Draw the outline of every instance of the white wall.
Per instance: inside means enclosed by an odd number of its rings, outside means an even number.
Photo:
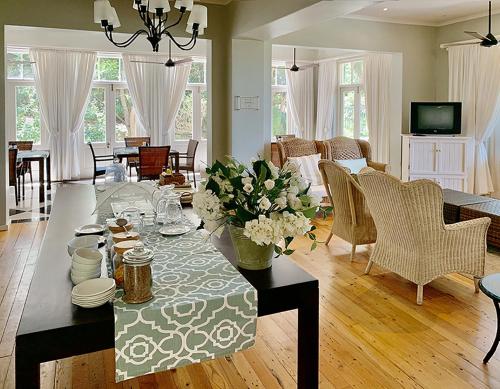
[[[232,97],[233,101],[232,120],[231,147],[232,155],[240,161],[246,163],[259,155],[269,158],[270,154],[269,145],[271,141],[271,64],[272,51],[270,43],[253,40],[244,40],[234,39],[232,43]],[[260,100],[260,110],[234,110],[234,96],[258,96]]]

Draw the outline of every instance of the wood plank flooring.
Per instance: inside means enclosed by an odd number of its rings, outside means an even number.
[[[321,245],[311,254],[306,249],[309,244],[305,239],[296,244],[297,252],[291,257],[301,266],[320,280],[320,388],[500,388],[500,350],[487,366],[483,366],[482,359],[492,343],[496,328],[496,318],[492,302],[482,294],[475,295],[472,280],[458,274],[438,279],[424,288],[424,306],[416,306],[416,285],[375,266],[370,276],[363,275],[371,247],[361,247],[353,262],[349,261],[350,245],[335,237],[329,247]],[[216,360],[114,384],[114,354],[111,350],[45,363],[41,369],[43,389],[80,388],[192,388],[196,389],[295,388],[296,382],[297,313],[292,311],[259,319],[256,346],[249,350]],[[14,340],[38,252],[46,226],[46,221],[11,225],[9,232],[0,232],[0,388],[14,388]],[[500,271],[500,255],[488,254],[487,273]],[[328,222],[319,221],[318,237],[325,239],[328,232]]]

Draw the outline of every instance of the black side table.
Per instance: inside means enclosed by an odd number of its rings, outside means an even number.
[[[497,331],[495,339],[491,348],[483,360],[484,365],[488,362],[495,352],[500,341],[500,279],[500,273],[497,273],[486,276],[479,281],[479,287],[482,291],[484,293],[493,300],[497,315]]]

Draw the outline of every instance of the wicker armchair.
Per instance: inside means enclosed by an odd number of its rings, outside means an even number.
[[[387,170],[387,164],[375,162],[371,160],[371,148],[368,142],[360,139],[356,139],[340,136],[324,141],[316,141],[316,146],[319,152],[321,152],[323,158],[330,160],[341,160],[366,158],[367,164],[370,167],[376,170],[386,172]]]
[[[377,241],[365,273],[368,274],[374,262],[417,284],[417,304],[421,305],[423,301],[423,286],[435,279],[448,273],[459,272],[474,275],[477,293],[478,279],[484,275],[486,244],[486,234],[490,221],[488,217],[447,225],[443,222],[443,196],[441,188],[435,183],[429,180],[420,180],[404,183],[389,175],[369,169],[364,169],[358,176],[359,182],[364,191],[366,199],[377,229]]]
[[[336,235],[352,244],[351,261],[353,260],[357,245],[361,245],[375,243],[377,237],[377,233],[374,222],[369,211],[363,194],[359,185],[353,177],[347,170],[335,162],[327,160],[321,160],[319,163],[319,168],[322,175],[326,191],[331,204],[335,204],[333,212],[334,219],[331,231],[326,243],[328,245],[333,235]]]
[[[289,157],[299,157],[316,154],[320,153],[317,146],[317,142],[299,138],[292,137],[290,138],[285,138],[277,142],[279,158],[282,167]]]

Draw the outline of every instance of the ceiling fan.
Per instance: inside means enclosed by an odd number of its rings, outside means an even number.
[[[171,50],[171,41],[169,41],[169,58],[166,63],[162,62],[148,61],[133,60],[129,62],[137,63],[156,64],[162,65],[168,68],[171,68],[182,64],[194,62],[192,58],[188,58],[175,61],[172,59]]]
[[[491,33],[492,15],[491,5],[492,1],[489,1],[489,21],[488,19],[489,27],[488,34],[485,36],[477,32],[467,31],[465,31],[465,33],[476,38],[481,40],[482,41],[477,43],[484,47],[490,47],[495,46],[499,43],[495,36]]]
[[[313,63],[300,66],[300,68],[297,64],[296,59],[296,48],[294,48],[293,51],[293,65],[287,70],[290,70],[292,72],[297,72],[303,70],[305,70],[312,67],[316,67],[318,65]]]

